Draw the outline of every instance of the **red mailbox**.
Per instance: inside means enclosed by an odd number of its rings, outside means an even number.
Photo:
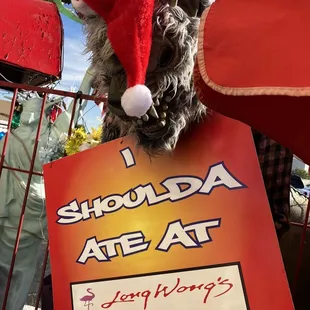
[[[0,80],[8,80],[13,82],[33,85],[37,86],[52,82],[61,78],[62,67],[63,41],[63,30],[61,18],[55,4],[53,3],[41,0],[26,0],[15,2],[14,6],[11,0],[0,0],[0,12],[2,12],[0,19],[0,38],[1,42],[0,47]]]

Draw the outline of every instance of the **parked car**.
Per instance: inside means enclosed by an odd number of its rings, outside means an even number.
[[[305,186],[301,178],[297,175],[292,174],[291,177],[291,186],[295,188],[299,193],[307,197],[308,199],[310,196],[310,184],[307,184],[307,186]]]
[[[299,192],[304,195],[308,198],[310,198],[310,187],[305,187],[302,189],[298,189]]]
[[[293,174],[291,176],[291,186],[292,186],[296,189],[300,189],[305,187],[303,182],[300,176]]]

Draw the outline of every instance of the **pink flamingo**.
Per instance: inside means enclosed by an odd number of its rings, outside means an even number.
[[[91,288],[88,288],[86,291],[91,295],[86,295],[79,300],[84,302],[84,306],[88,306],[88,310],[91,304],[93,307],[93,303],[91,303],[95,296],[95,294],[93,293]]]

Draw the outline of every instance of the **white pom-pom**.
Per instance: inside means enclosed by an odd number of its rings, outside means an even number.
[[[72,5],[75,10],[82,14],[86,16],[93,16],[97,14],[82,0],[71,0]]]
[[[126,90],[121,99],[121,104],[126,114],[127,115],[131,117],[137,117],[139,118],[143,116],[149,109],[152,105],[152,96],[150,90],[144,85],[140,85],[138,84]]]

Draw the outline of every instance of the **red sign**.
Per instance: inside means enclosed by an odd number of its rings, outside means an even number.
[[[178,309],[211,310],[294,310],[271,214],[251,134],[250,128],[230,119],[214,114],[212,118],[183,137],[174,153],[150,159],[142,150],[136,150],[135,143],[128,138],[117,140],[46,165],[44,171],[51,256],[54,303],[54,310],[83,310],[87,309],[136,310]]]

